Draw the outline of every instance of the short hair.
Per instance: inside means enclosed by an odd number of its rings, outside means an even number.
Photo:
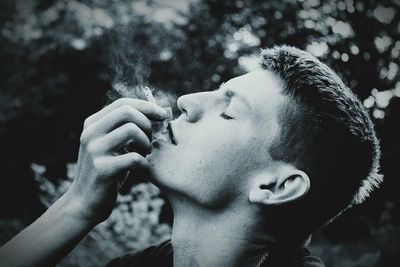
[[[361,103],[355,95],[342,81],[334,71],[309,53],[290,46],[283,45],[261,50],[260,57],[260,63],[262,68],[275,74],[281,81],[283,94],[288,96],[286,103],[282,105],[278,117],[281,129],[269,150],[273,159],[292,163],[298,168],[304,171],[310,176],[311,187],[304,201],[310,217],[314,217],[309,230],[313,231],[331,221],[342,212],[353,205],[363,202],[382,181],[383,177],[379,172],[380,147],[371,119]]]

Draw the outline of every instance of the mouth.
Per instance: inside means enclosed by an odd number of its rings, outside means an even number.
[[[168,130],[169,138],[171,142],[173,145],[177,145],[177,143],[173,133],[173,130],[171,126],[171,123],[168,123],[167,130]]]

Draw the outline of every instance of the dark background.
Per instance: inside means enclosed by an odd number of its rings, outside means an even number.
[[[323,1],[319,0],[221,1],[205,0],[177,1],[150,0],[146,1],[106,0],[68,1],[34,0],[4,1],[0,1],[0,146],[1,150],[0,171],[0,243],[5,242],[44,211],[57,197],[65,191],[73,178],[83,120],[119,95],[135,95],[131,87],[148,84],[152,86],[160,103],[167,104],[180,95],[192,92],[215,89],[220,83],[251,69],[254,64],[253,56],[260,47],[270,47],[276,44],[290,44],[309,51],[336,70],[357,95],[371,114],[382,146],[382,172],[386,178],[380,189],[365,203],[347,212],[328,227],[314,235],[312,250],[326,261],[327,266],[397,266],[400,261],[399,182],[397,169],[400,151],[400,94],[399,67],[400,39],[399,0],[378,1],[368,0]],[[65,266],[96,266],[127,250],[142,247],[169,237],[171,215],[168,207],[156,188],[137,179],[134,187],[126,186],[110,219],[97,227],[60,265]],[[111,90],[113,86],[120,90]]]

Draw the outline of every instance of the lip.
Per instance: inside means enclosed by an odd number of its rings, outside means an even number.
[[[151,143],[154,147],[158,147],[160,145],[165,145],[176,146],[178,142],[177,141],[172,124],[170,121],[165,129],[166,129],[161,136],[156,136],[155,138],[153,135],[153,139]],[[166,136],[164,135],[168,135],[168,137],[162,137],[162,136]]]
[[[174,127],[172,122],[169,122],[167,128],[170,140],[171,140],[171,144],[175,145],[179,144],[178,143],[175,133],[174,129],[173,129]]]

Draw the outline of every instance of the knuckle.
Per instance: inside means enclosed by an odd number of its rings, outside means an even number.
[[[93,167],[96,172],[96,173],[101,174],[104,172],[104,163],[102,159],[98,158],[94,159],[93,160]]]
[[[88,127],[91,121],[91,117],[93,116],[91,116],[87,117],[84,121],[83,126],[84,128]]]
[[[88,145],[87,144],[89,140],[88,135],[86,131],[83,131],[80,137],[80,143],[84,145]]]
[[[88,142],[86,147],[86,151],[90,154],[96,154],[97,150],[97,146],[95,142],[91,141],[93,142]]]

